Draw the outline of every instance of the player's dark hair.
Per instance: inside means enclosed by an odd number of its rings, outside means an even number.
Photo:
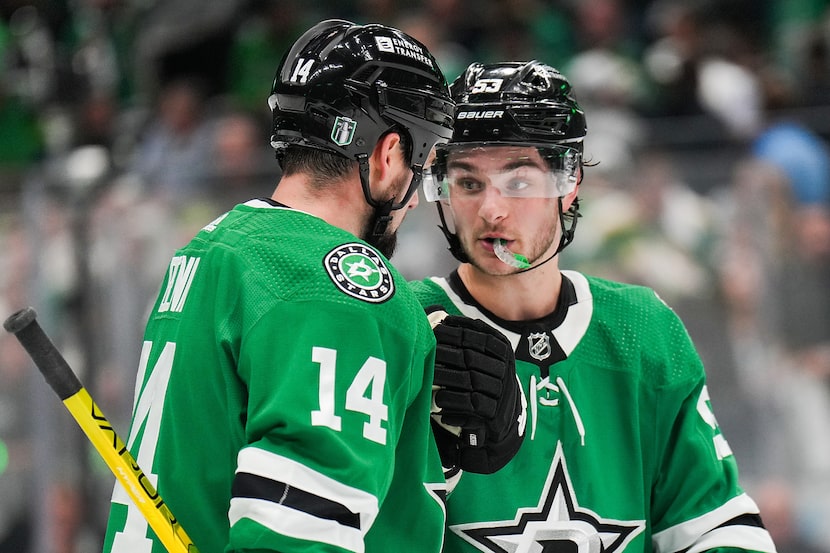
[[[340,155],[313,148],[293,145],[286,148],[280,159],[284,177],[296,174],[309,174],[312,178],[312,182],[322,184],[328,181],[340,180],[348,176],[357,166],[357,162]]]
[[[357,166],[357,162],[338,154],[319,149],[296,145],[291,145],[279,154],[279,160],[284,176],[289,176],[302,173],[310,176],[312,185],[318,189],[324,188],[328,183],[346,178]],[[404,154],[404,160],[407,165],[411,163],[412,148],[408,136],[396,129],[385,132],[381,139],[391,132],[395,132],[399,135],[401,148]]]

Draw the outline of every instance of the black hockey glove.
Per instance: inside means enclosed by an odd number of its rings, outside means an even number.
[[[437,341],[433,389],[433,404],[432,426],[444,467],[484,474],[496,472],[510,461],[518,451],[524,438],[525,416],[525,402],[516,376],[514,352],[510,343],[504,335],[481,320],[447,314],[438,307],[431,307],[427,310]]]

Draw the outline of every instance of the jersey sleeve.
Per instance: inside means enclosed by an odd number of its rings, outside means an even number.
[[[430,277],[419,281],[412,281],[408,282],[409,289],[412,291],[419,302],[424,309],[436,305],[442,306],[449,314],[460,315],[461,313],[457,306],[448,298],[446,292],[434,281]]]
[[[740,487],[736,460],[717,422],[707,389],[705,374],[699,358],[678,320],[666,327],[681,330],[669,332],[668,339],[672,346],[667,373],[676,377],[667,377],[664,385],[658,386],[655,417],[658,427],[655,451],[659,452],[652,492],[652,517],[654,546],[657,553],[694,549],[698,551],[744,551],[775,552],[774,544],[761,521],[757,505]]]
[[[425,359],[430,353],[407,332],[408,325],[392,324],[372,314],[378,309],[357,309],[346,303],[308,301],[284,303],[277,311],[267,313],[244,335],[238,370],[249,391],[246,426],[246,446],[240,450],[229,512],[231,551],[263,548],[278,551],[362,551],[364,538],[378,514],[394,476],[395,454],[407,410],[425,384]]]

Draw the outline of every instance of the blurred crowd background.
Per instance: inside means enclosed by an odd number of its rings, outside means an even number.
[[[290,43],[313,22],[333,17],[398,26],[428,45],[451,80],[470,62],[538,59],[558,67],[570,79],[587,114],[586,157],[590,162],[581,191],[583,213],[574,242],[563,254],[562,266],[652,287],[683,317],[707,367],[712,404],[741,468],[744,485],[755,498],[781,552],[830,552],[830,255],[830,0],[190,0],[1,0],[0,5],[0,313],[4,318],[25,305],[35,306],[41,322],[121,434],[126,437],[144,320],[173,250],[233,204],[271,193],[280,171],[268,144],[270,117],[266,103],[276,66]],[[0,335],[0,553],[85,553],[99,551],[114,479],[12,336]],[[438,230],[434,207],[422,202],[404,225],[395,264],[410,278],[447,273],[455,265]]]

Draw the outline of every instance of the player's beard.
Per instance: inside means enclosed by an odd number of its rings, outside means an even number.
[[[362,233],[362,237],[388,259],[391,259],[397,247],[397,230],[390,230],[389,225],[381,236],[377,237],[372,236],[375,224],[375,216],[370,216],[366,222]]]
[[[392,228],[395,221],[390,219],[381,236],[373,236],[377,213],[374,209],[365,221],[361,236],[366,241],[373,246],[388,259],[391,259],[397,247],[397,229],[403,218],[398,223],[398,225]],[[401,193],[409,187],[411,178],[407,176],[398,180],[393,189],[398,189]],[[408,210],[407,205],[399,209]],[[394,215],[394,211],[389,215]]]

